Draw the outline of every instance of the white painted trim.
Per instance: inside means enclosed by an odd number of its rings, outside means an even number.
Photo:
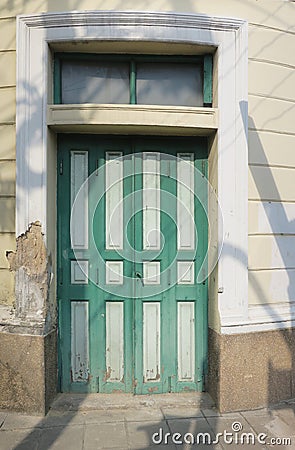
[[[209,16],[204,14],[164,12],[156,11],[102,11],[95,10],[91,11],[71,11],[52,13],[46,13],[25,15],[19,15],[18,19],[24,23],[29,29],[38,28],[48,29],[69,27],[70,28],[81,27],[88,33],[85,29],[92,26],[97,27],[128,27],[128,32],[135,24],[136,28],[132,32],[136,33],[139,26],[148,27],[181,28],[192,29],[196,31],[201,30],[220,31],[224,32],[233,31],[239,31],[241,27],[245,25],[246,21],[241,19],[225,17]],[[84,36],[84,39],[97,40],[97,36]],[[165,36],[158,40],[166,41]],[[181,35],[176,41],[181,41]],[[125,39],[128,40],[128,34]],[[142,36],[140,32],[141,40]]]
[[[169,106],[137,105],[129,105],[111,104],[107,105],[85,104],[62,104],[60,105],[49,105],[47,113],[47,124],[54,130],[58,132],[64,130],[76,132],[92,129],[94,132],[105,131],[106,127],[112,127],[114,133],[120,127],[123,131],[135,133],[144,127],[144,130],[156,135],[160,130],[165,130],[167,134],[177,132],[183,135],[188,134],[201,134],[206,135],[218,129],[218,110],[214,108],[177,107],[173,108]]]
[[[286,302],[282,303],[269,304],[257,305],[250,305],[248,310],[249,318],[243,323],[238,324],[229,322],[224,326],[221,329],[222,334],[239,334],[243,333],[269,331],[276,329],[287,329],[295,326],[295,302]]]
[[[252,324],[265,322],[266,323],[278,322],[289,321],[294,319],[295,306],[295,302],[281,302],[283,303],[278,303],[259,305],[249,305],[249,311],[248,309],[249,318]]]
[[[248,52],[247,21],[221,17],[209,17],[204,15],[155,12],[79,11],[81,12],[52,13],[18,16],[17,21],[17,150],[16,231],[17,235],[23,233],[31,222],[40,219],[46,239],[47,233],[47,104],[49,44],[71,41],[141,41],[191,44],[217,47],[218,91],[217,103],[220,111],[218,134],[218,192],[223,216],[225,235],[225,243],[218,267],[219,286],[224,289],[218,305],[221,317],[221,325],[226,320],[235,317],[238,323],[247,317],[248,287],[247,256],[248,219],[247,215],[248,177],[247,120],[247,74]]]

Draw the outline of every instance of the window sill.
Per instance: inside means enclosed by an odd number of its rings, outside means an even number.
[[[208,135],[214,132],[218,127],[218,110],[214,108],[192,107],[182,107],[139,105],[125,105],[70,104],[48,105],[47,116],[47,125],[57,132],[76,132],[97,133],[122,132],[138,134],[167,134],[174,135],[178,134],[185,135]]]

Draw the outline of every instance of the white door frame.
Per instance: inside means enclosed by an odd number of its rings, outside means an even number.
[[[25,232],[31,222],[41,221],[48,251],[55,255],[54,207],[55,203],[55,179],[52,174],[54,141],[47,125],[47,104],[51,102],[52,94],[51,77],[51,46],[64,42],[129,41],[161,42],[173,44],[188,44],[198,46],[212,46],[216,48],[215,106],[219,108],[219,121],[217,135],[217,161],[216,174],[218,195],[223,216],[224,246],[218,265],[218,292],[217,306],[220,317],[220,331],[234,327],[239,332],[239,326],[248,322],[248,198],[247,89],[248,41],[247,22],[243,20],[194,14],[185,14],[158,12],[81,11],[17,16],[17,100],[16,123],[17,142],[16,231],[17,237]],[[51,289],[55,296],[54,282]]]

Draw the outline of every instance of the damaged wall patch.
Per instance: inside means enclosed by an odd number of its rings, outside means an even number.
[[[43,237],[41,223],[37,221],[29,226],[28,230],[17,238],[16,248],[16,252],[7,252],[6,255],[10,265],[10,270],[15,272],[16,294],[16,309],[15,313],[17,317],[24,319],[41,321],[46,319],[47,301],[48,297],[50,277],[49,260]]]

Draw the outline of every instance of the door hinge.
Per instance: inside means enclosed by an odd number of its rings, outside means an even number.
[[[59,166],[59,171],[60,175],[63,175],[63,160],[61,160]]]

